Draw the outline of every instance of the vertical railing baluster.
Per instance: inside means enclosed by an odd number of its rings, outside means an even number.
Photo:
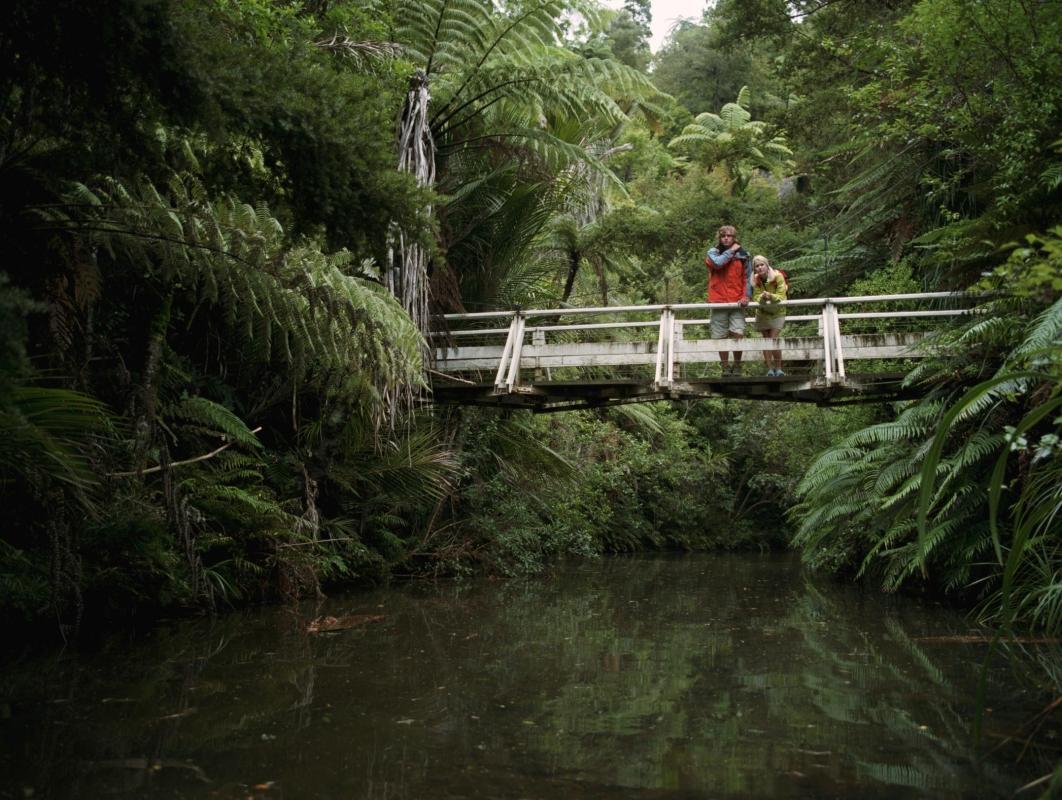
[[[830,317],[829,312],[833,305],[827,301],[822,308],[819,324],[820,334],[822,334],[824,354],[823,360],[826,384],[831,384],[833,380],[832,328],[829,321]]]
[[[657,353],[655,379],[655,385],[657,389],[670,389],[674,378],[674,348],[675,320],[673,311],[669,308],[665,308],[661,314]]]
[[[833,338],[833,348],[835,364],[835,382],[840,383],[844,383],[846,379],[844,356],[841,338],[839,313],[836,306],[831,303],[827,305],[830,309],[831,323],[830,327]]]
[[[681,365],[678,362],[679,351],[684,339],[684,327],[681,320],[676,320],[672,313],[672,320],[674,328],[672,339],[672,354],[671,358],[672,372],[669,377],[673,380],[675,376],[676,370],[680,379],[684,377]]]
[[[654,381],[656,388],[661,388],[664,374],[663,367],[666,349],[667,333],[666,329],[667,325],[668,309],[665,308],[661,313],[659,326],[656,365]]]
[[[532,328],[532,344],[537,347],[545,347],[546,339],[545,331],[540,327]],[[548,369],[544,370],[540,365],[540,361],[536,358],[536,363],[533,375],[533,380],[537,382],[550,379]]]
[[[667,379],[667,384],[669,388],[673,385],[674,377],[675,341],[675,319],[674,312],[669,310],[668,313],[668,331],[666,371]]]

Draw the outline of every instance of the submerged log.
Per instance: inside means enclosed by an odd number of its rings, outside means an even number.
[[[372,622],[376,622],[384,620],[386,615],[348,615],[340,617],[328,616],[316,618],[308,624],[307,629],[308,633],[322,633],[339,631],[352,628]]]

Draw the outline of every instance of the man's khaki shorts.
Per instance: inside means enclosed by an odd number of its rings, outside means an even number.
[[[740,309],[715,309],[711,310],[710,327],[710,334],[713,339],[727,338],[731,333],[744,334],[746,326],[745,316],[746,310]]]

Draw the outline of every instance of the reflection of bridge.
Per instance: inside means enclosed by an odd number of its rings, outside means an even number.
[[[714,308],[736,308],[738,304],[693,304],[507,311],[446,315],[447,331],[432,335],[437,347],[433,386],[434,402],[531,408],[541,412],[668,399],[693,399],[713,396],[835,404],[893,399],[912,395],[902,382],[914,363],[932,353],[933,334],[961,315],[971,314],[972,297],[953,293],[917,294],[790,300],[783,337],[770,343],[782,352],[785,377],[766,377],[762,356],[766,341],[752,330],[751,319],[745,340],[711,340],[708,330],[709,311]],[[743,350],[744,375],[721,376],[718,352]]]

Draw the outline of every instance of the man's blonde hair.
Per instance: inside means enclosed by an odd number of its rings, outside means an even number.
[[[722,225],[718,230],[717,234],[717,238],[721,239],[723,236],[728,234],[736,237],[737,231],[735,227],[731,225]]]

